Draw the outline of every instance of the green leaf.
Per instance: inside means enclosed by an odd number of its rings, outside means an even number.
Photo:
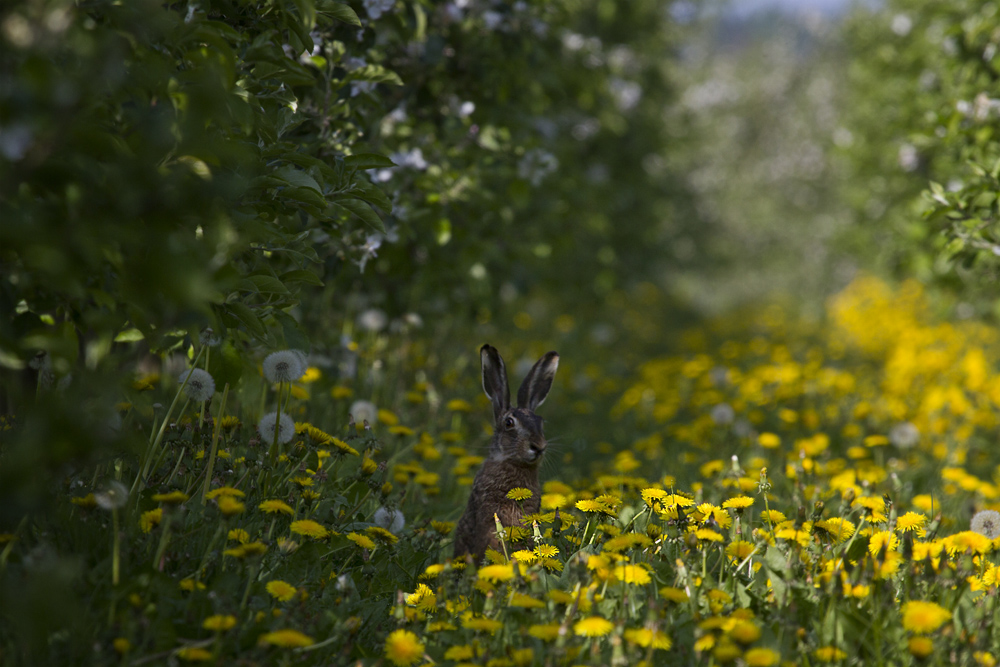
[[[313,272],[308,270],[293,270],[285,273],[280,276],[280,281],[286,284],[295,283],[303,283],[315,286],[322,287],[324,284],[320,278]]]
[[[384,168],[393,167],[397,165],[389,158],[379,154],[371,153],[358,153],[360,154],[349,155],[344,157],[344,163],[348,166],[359,169]]]
[[[119,332],[114,339],[115,342],[137,342],[145,338],[144,334],[139,329],[132,327]]]
[[[289,294],[287,287],[277,278],[273,276],[265,274],[257,274],[246,277],[246,281],[250,282],[255,287],[255,291],[267,294],[280,294],[285,295]]]
[[[308,352],[311,346],[309,339],[297,321],[289,314],[281,310],[275,309],[272,314],[281,327],[285,339],[285,343],[289,349],[297,350]]]
[[[318,9],[320,15],[327,16],[349,24],[358,27],[362,26],[360,19],[352,8],[346,4],[337,2],[338,3],[322,3]]]
[[[253,336],[259,338],[266,338],[266,329],[252,309],[240,302],[236,301],[222,305],[223,312],[231,316],[242,325]]]
[[[368,204],[358,199],[344,199],[338,201],[336,205],[346,209],[361,219],[361,220],[381,233],[385,233],[384,223]]]
[[[302,188],[310,188],[316,191],[317,193],[322,194],[322,189],[318,182],[310,175],[304,171],[296,169],[290,165],[286,165],[274,171],[271,175],[291,185]]]
[[[384,193],[375,185],[364,179],[357,179],[353,185],[351,194],[356,197],[364,200],[388,213],[392,211],[392,203]]]
[[[320,210],[324,209],[327,205],[327,201],[322,195],[312,188],[296,187],[287,188],[281,192],[282,196],[314,207]]]

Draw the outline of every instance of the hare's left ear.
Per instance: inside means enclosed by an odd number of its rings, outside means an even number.
[[[518,407],[533,411],[544,402],[551,388],[556,371],[558,367],[559,354],[553,351],[544,355],[531,369],[518,390]]]
[[[486,395],[490,398],[494,413],[495,424],[499,424],[502,415],[509,410],[510,395],[505,365],[502,358],[496,349],[487,344],[482,346],[480,351],[481,355],[483,389]]]

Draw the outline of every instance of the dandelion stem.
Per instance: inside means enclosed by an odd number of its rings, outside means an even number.
[[[21,520],[12,538],[8,541],[0,555],[0,574],[2,574],[6,568],[7,562],[12,549],[14,545],[28,521],[29,515],[26,514]]]
[[[209,558],[212,551],[219,538],[225,529],[225,521],[219,523],[219,525],[209,543],[200,563],[198,570],[195,574],[195,579],[200,581],[202,574],[208,563]]]
[[[165,486],[169,487],[174,477],[178,471],[182,461],[186,453],[186,447],[182,447],[177,459],[177,461],[171,473],[165,482]]]
[[[120,578],[120,539],[119,528],[118,507],[112,507],[113,531],[113,543],[112,566],[112,583],[114,587],[118,586]]]
[[[246,587],[245,587],[243,595],[241,599],[240,608],[241,611],[246,608],[251,588],[253,583],[256,579],[260,569],[260,565],[258,561],[255,561],[251,567]]]
[[[185,377],[180,387],[177,391],[155,437],[147,450],[146,455],[145,462],[131,489],[130,494],[135,494],[142,489],[141,485],[146,476],[148,465],[155,449],[159,446],[171,417],[180,397],[184,391],[191,376],[189,372]],[[192,363],[192,367],[196,367],[201,355],[208,348],[204,345]],[[187,403],[183,407],[181,413],[186,409]]]
[[[220,406],[219,413],[215,421],[214,430],[211,444],[211,448],[203,489],[202,504],[204,505],[207,501],[207,495],[211,482],[213,470],[217,453],[218,442],[221,429],[222,418],[225,412],[229,389],[229,383],[225,383],[222,400]]]
[[[153,568],[162,571],[162,560],[171,536],[171,522],[168,517],[164,524],[164,526],[155,556],[153,562]]]

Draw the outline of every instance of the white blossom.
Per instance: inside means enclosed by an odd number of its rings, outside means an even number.
[[[188,398],[195,402],[203,402],[209,400],[214,395],[216,387],[214,379],[207,371],[197,368],[186,370],[180,375],[179,382],[184,385],[184,391]]]
[[[972,531],[976,532],[985,536],[992,540],[1000,536],[1000,512],[992,510],[983,510],[973,516],[970,527]]]
[[[277,428],[277,442],[280,444],[285,444],[291,441],[295,434],[295,425],[293,419],[285,413],[281,413],[280,420],[278,418],[278,413],[275,411],[264,415],[260,420],[257,427],[258,432],[265,443],[270,443],[274,441],[276,428]]]
[[[306,370],[306,365],[304,361],[304,356],[301,352],[292,350],[284,350],[271,353],[263,361],[263,373],[268,382],[275,383],[296,381],[302,377]]]
[[[399,509],[393,508],[387,508],[383,506],[376,511],[373,517],[373,523],[395,534],[399,533],[405,525],[405,518],[403,514]]]

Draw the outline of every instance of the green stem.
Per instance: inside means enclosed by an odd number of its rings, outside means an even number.
[[[156,553],[153,562],[153,568],[162,571],[161,562],[171,536],[171,522],[168,517],[164,522],[164,526]]]
[[[243,594],[240,605],[240,610],[245,609],[253,582],[256,580],[260,568],[259,561],[255,561],[251,567],[249,578]]]
[[[120,578],[120,542],[119,527],[118,508],[112,508],[113,528],[113,544],[112,567],[112,583],[114,587],[118,586]]]
[[[202,574],[208,563],[209,558],[212,551],[219,538],[225,529],[225,522],[220,522],[220,523],[209,543],[201,561],[197,572],[195,576],[196,581],[200,581]]]
[[[175,395],[173,400],[154,439],[147,450],[145,462],[140,473],[136,478],[131,489],[130,494],[135,494],[142,489],[140,485],[146,474],[148,465],[152,456],[162,439],[167,426],[180,397],[184,391],[192,373],[188,373]],[[204,345],[192,363],[192,368],[196,366],[202,354],[208,347]]]
[[[6,568],[7,563],[14,544],[18,539],[28,520],[28,515],[25,515],[20,522],[12,538],[8,541],[0,555],[0,574],[2,574]]]
[[[170,475],[166,481],[164,485],[168,489],[172,481],[178,471],[186,452],[186,447],[182,447],[176,463]]]
[[[203,489],[202,505],[208,501],[206,497],[210,486],[217,452],[218,442],[220,434],[222,418],[225,412],[229,389],[229,385],[227,382],[224,388],[223,395],[218,415],[215,421],[215,426],[212,439],[211,448]]]

